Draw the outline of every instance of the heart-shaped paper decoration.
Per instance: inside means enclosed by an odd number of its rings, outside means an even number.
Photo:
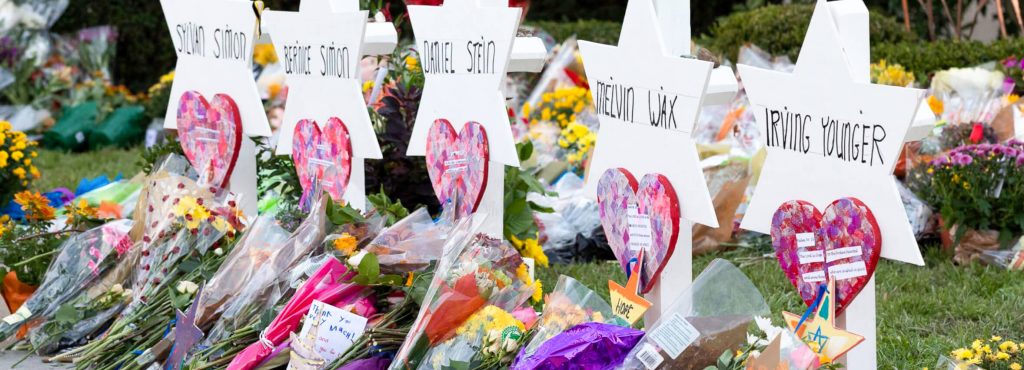
[[[600,179],[597,186],[598,203],[601,223],[613,252],[624,270],[628,271],[631,260],[635,259],[641,250],[645,251],[640,287],[642,293],[648,293],[656,283],[665,265],[672,255],[679,232],[681,215],[678,198],[671,184],[665,176],[658,174],[647,174],[638,183],[629,171],[620,168],[607,170]]]
[[[426,157],[428,173],[435,193],[442,205],[450,201],[457,203],[456,218],[464,217],[474,212],[481,202],[488,179],[489,146],[486,132],[483,126],[476,122],[467,122],[460,132],[456,132],[448,120],[438,119],[433,124],[428,134]]]
[[[352,149],[350,135],[345,125],[340,119],[331,117],[322,130],[314,120],[302,120],[297,123],[294,133],[292,154],[299,180],[305,194],[312,190],[318,180],[322,190],[327,192],[336,201],[342,200],[348,185],[352,168]]]
[[[225,187],[230,178],[238,156],[243,137],[241,118],[236,104],[230,96],[223,94],[216,94],[210,104],[199,92],[187,91],[181,96],[177,113],[177,130],[184,154],[200,175],[200,182],[219,187]]]
[[[814,301],[819,285],[833,278],[836,282],[836,304],[837,314],[842,314],[847,306],[867,284],[875,270],[881,252],[881,234],[878,224],[869,208],[856,198],[844,198],[835,201],[822,214],[810,203],[803,201],[792,201],[784,203],[775,213],[772,222],[771,235],[774,248],[781,267],[808,306]]]

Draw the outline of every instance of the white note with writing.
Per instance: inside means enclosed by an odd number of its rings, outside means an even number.
[[[333,361],[348,349],[365,331],[368,319],[355,314],[314,299],[300,333],[301,337],[308,335],[314,324],[318,322],[314,350],[328,362]]]

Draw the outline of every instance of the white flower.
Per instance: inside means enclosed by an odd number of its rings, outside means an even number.
[[[216,256],[222,256],[224,253],[222,249],[223,248],[217,247],[219,248],[214,249],[214,251],[213,251]]]
[[[963,98],[972,99],[979,99],[984,98],[990,93],[995,93],[1001,90],[1004,79],[1003,73],[998,71],[993,71],[981,68],[953,68],[948,70],[937,72],[932,81],[932,89],[937,95],[950,94],[955,93]]]
[[[177,292],[185,294],[183,293],[191,294],[195,293],[198,289],[198,284],[188,281],[181,281],[177,286]]]
[[[507,340],[506,338],[504,345],[506,353],[507,352],[513,352],[518,346],[518,342],[509,338]]]
[[[366,256],[368,252],[364,251],[360,251],[352,256],[347,260],[347,263],[351,266],[359,266],[360,263],[362,259]]]
[[[759,357],[761,353],[760,352],[756,350],[749,351],[748,358],[755,358]]]
[[[123,293],[123,296],[126,297],[131,297],[133,292],[132,291],[131,289],[125,289]]]

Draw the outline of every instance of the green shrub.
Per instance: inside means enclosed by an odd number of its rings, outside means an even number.
[[[539,27],[553,36],[559,43],[574,35],[580,40],[584,40],[613,45],[617,44],[618,37],[621,30],[621,22],[598,20],[579,20],[571,22],[565,21],[528,21],[526,25]]]
[[[926,42],[908,42],[872,45],[872,61],[885,60],[891,63],[897,63],[914,72],[917,81],[928,81],[928,76],[935,72],[955,67],[968,67],[992,61],[998,62],[1008,56],[1024,54],[1024,38],[1015,38],[998,40],[988,44],[975,41],[947,41],[924,43]]]
[[[751,43],[774,55],[787,55],[795,62],[804,39],[813,9],[814,4],[796,4],[792,5],[770,5],[747,11],[734,13],[717,21],[711,28],[709,35],[702,37],[701,44],[709,49],[726,56],[729,60],[736,61],[738,51],[743,44]],[[871,10],[870,15],[871,41],[873,45],[892,42],[908,42],[916,39],[916,35],[905,32],[902,25],[895,19]]]

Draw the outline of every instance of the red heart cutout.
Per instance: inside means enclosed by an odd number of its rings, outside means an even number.
[[[317,182],[336,201],[342,200],[351,176],[352,166],[352,150],[350,134],[345,125],[340,119],[331,117],[322,130],[315,121],[305,119],[298,122],[294,129],[292,154],[296,169],[304,195],[308,195]]]
[[[640,250],[645,250],[644,264],[641,272],[640,287],[641,293],[648,293],[657,282],[661,272],[673,253],[679,233],[681,216],[678,198],[674,189],[666,177],[659,174],[649,174],[644,176],[638,184],[633,175],[625,169],[608,169],[600,179],[597,186],[598,203],[601,223],[613,252],[625,271],[630,271],[630,262],[635,259]]]
[[[223,94],[216,94],[211,104],[199,93],[194,91],[187,91],[181,96],[177,113],[177,130],[184,154],[200,175],[200,182],[220,187],[226,187],[238,157],[243,136],[241,118],[236,104],[230,96]]]
[[[819,285],[826,283],[828,279],[836,279],[836,314],[840,315],[866,285],[875,271],[881,251],[881,232],[872,212],[864,203],[855,198],[844,198],[835,201],[822,214],[810,203],[803,201],[792,201],[784,203],[773,216],[771,232],[772,242],[781,267],[808,306],[814,301]]]
[[[438,119],[433,124],[428,134],[426,157],[428,173],[435,193],[442,205],[450,201],[456,202],[456,219],[474,213],[481,201],[488,179],[489,146],[486,131],[482,125],[476,122],[467,122],[458,134],[446,119]]]

